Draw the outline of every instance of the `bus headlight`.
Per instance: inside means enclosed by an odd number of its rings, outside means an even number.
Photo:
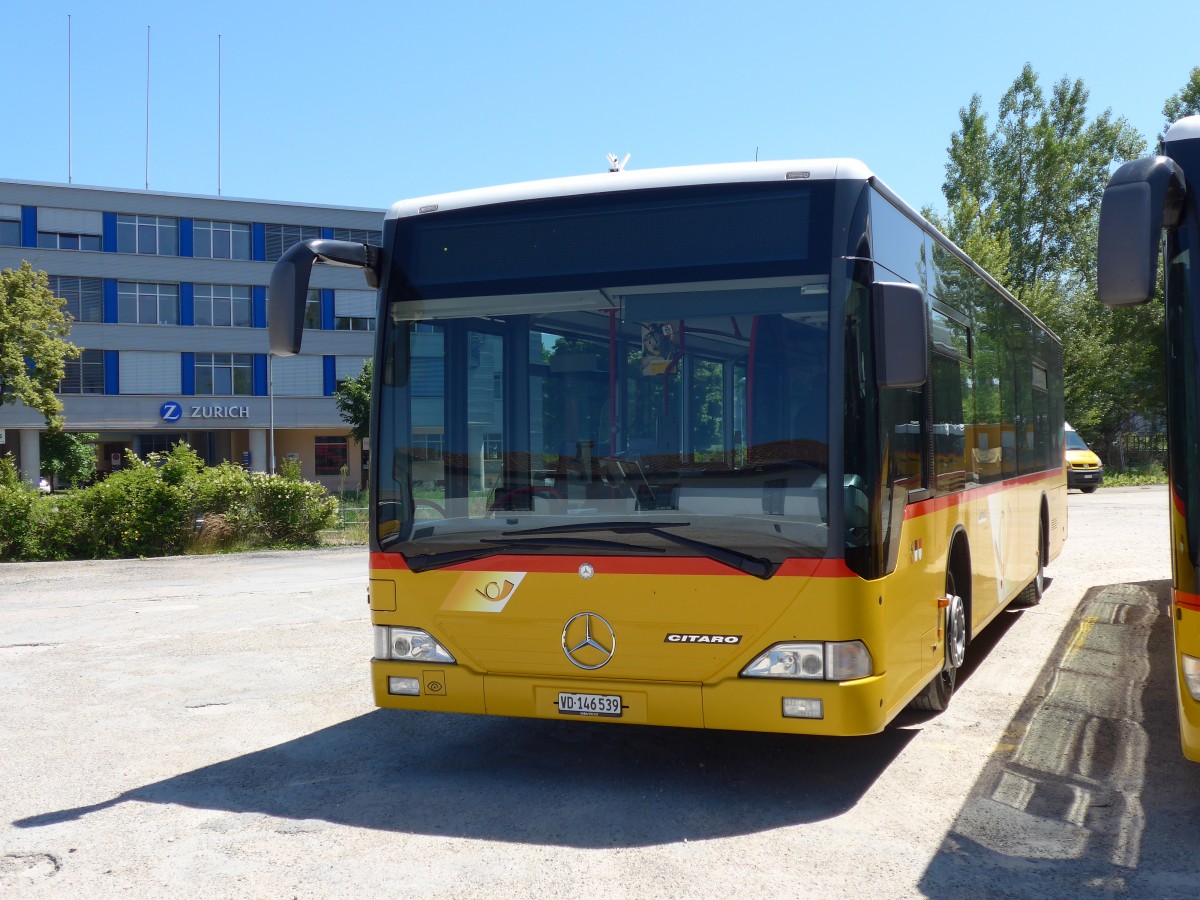
[[[1185,654],[1181,654],[1182,669],[1185,682],[1193,700],[1200,702],[1200,659]]]
[[[390,626],[374,626],[374,657],[379,660],[416,661],[453,664],[457,661],[445,648],[426,632],[415,628]]]
[[[799,679],[843,681],[867,677],[873,673],[873,663],[869,652],[861,640],[841,642],[787,642],[774,645],[753,660],[740,674],[744,677]]]

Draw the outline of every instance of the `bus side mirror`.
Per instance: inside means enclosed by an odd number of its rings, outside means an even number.
[[[292,356],[298,354],[301,346],[307,298],[312,267],[316,262],[363,269],[370,287],[379,287],[379,250],[364,243],[323,239],[315,239],[298,243],[289,248],[276,263],[271,276],[268,292],[268,311],[267,320],[270,351],[276,356]]]
[[[929,366],[928,333],[928,315],[922,290],[915,285],[905,283],[877,282],[872,285],[872,300],[874,323],[876,381],[879,388],[912,388],[922,386],[927,379]]]
[[[1178,225],[1186,189],[1183,172],[1173,160],[1162,156],[1142,158],[1122,165],[1113,175],[1103,194],[1099,222],[1097,283],[1100,300],[1110,308],[1146,303],[1155,293],[1161,228]]]

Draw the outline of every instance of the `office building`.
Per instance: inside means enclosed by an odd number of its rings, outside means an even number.
[[[24,259],[49,275],[50,286],[74,319],[69,339],[84,352],[70,363],[59,389],[68,431],[98,433],[98,468],[102,475],[120,467],[129,451],[142,456],[186,440],[210,465],[229,460],[265,472],[287,457],[299,461],[303,476],[335,489],[359,487],[366,459],[338,412],[333,394],[339,380],[357,375],[373,350],[375,298],[359,271],[323,265],[314,270],[307,311],[303,354],[289,358],[270,357],[266,327],[266,291],[274,261],[297,240],[325,237],[379,243],[384,210],[337,207],[0,180],[0,268],[17,269]],[[14,455],[25,478],[37,482],[40,464],[39,435],[46,429],[42,415],[19,404],[0,405],[0,451]]]

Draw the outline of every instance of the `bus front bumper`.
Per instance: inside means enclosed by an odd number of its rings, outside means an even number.
[[[479,674],[460,666],[371,660],[374,701],[382,708],[630,724],[821,735],[863,735],[881,732],[892,712],[885,709],[885,674],[844,682],[745,678],[729,679],[713,684],[659,682]]]

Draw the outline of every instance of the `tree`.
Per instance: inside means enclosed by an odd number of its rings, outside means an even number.
[[[949,210],[943,229],[1063,339],[1067,417],[1084,432],[1117,434],[1129,428],[1130,410],[1152,419],[1161,413],[1164,403],[1161,380],[1153,375],[1162,365],[1161,310],[1144,307],[1110,312],[1098,303],[1095,288],[1098,206],[1113,166],[1143,154],[1146,141],[1124,120],[1107,110],[1092,118],[1087,112],[1088,92],[1082,81],[1062,78],[1045,93],[1033,68],[1027,64],[1001,99],[995,128],[990,130],[978,94],[959,112],[960,129],[951,136],[943,190]]]
[[[59,430],[52,430],[41,434],[41,469],[55,479],[68,482],[74,487],[93,479],[96,469],[96,456],[95,443],[100,436],[96,433],[69,433]]]
[[[52,430],[60,428],[62,405],[54,393],[65,372],[65,360],[77,358],[80,350],[65,339],[70,330],[70,316],[63,311],[64,302],[50,291],[46,273],[34,270],[29,262],[23,261],[19,270],[5,269],[0,275],[0,404],[20,402],[41,413]]]
[[[1186,116],[1200,114],[1200,66],[1192,69],[1188,81],[1180,91],[1170,97],[1164,104],[1162,112],[1165,118],[1164,129],[1177,120]]]
[[[350,435],[356,442],[363,444],[369,435],[371,411],[371,390],[373,367],[373,361],[367,358],[359,375],[339,382],[334,394],[337,408],[342,419],[351,426]]]

